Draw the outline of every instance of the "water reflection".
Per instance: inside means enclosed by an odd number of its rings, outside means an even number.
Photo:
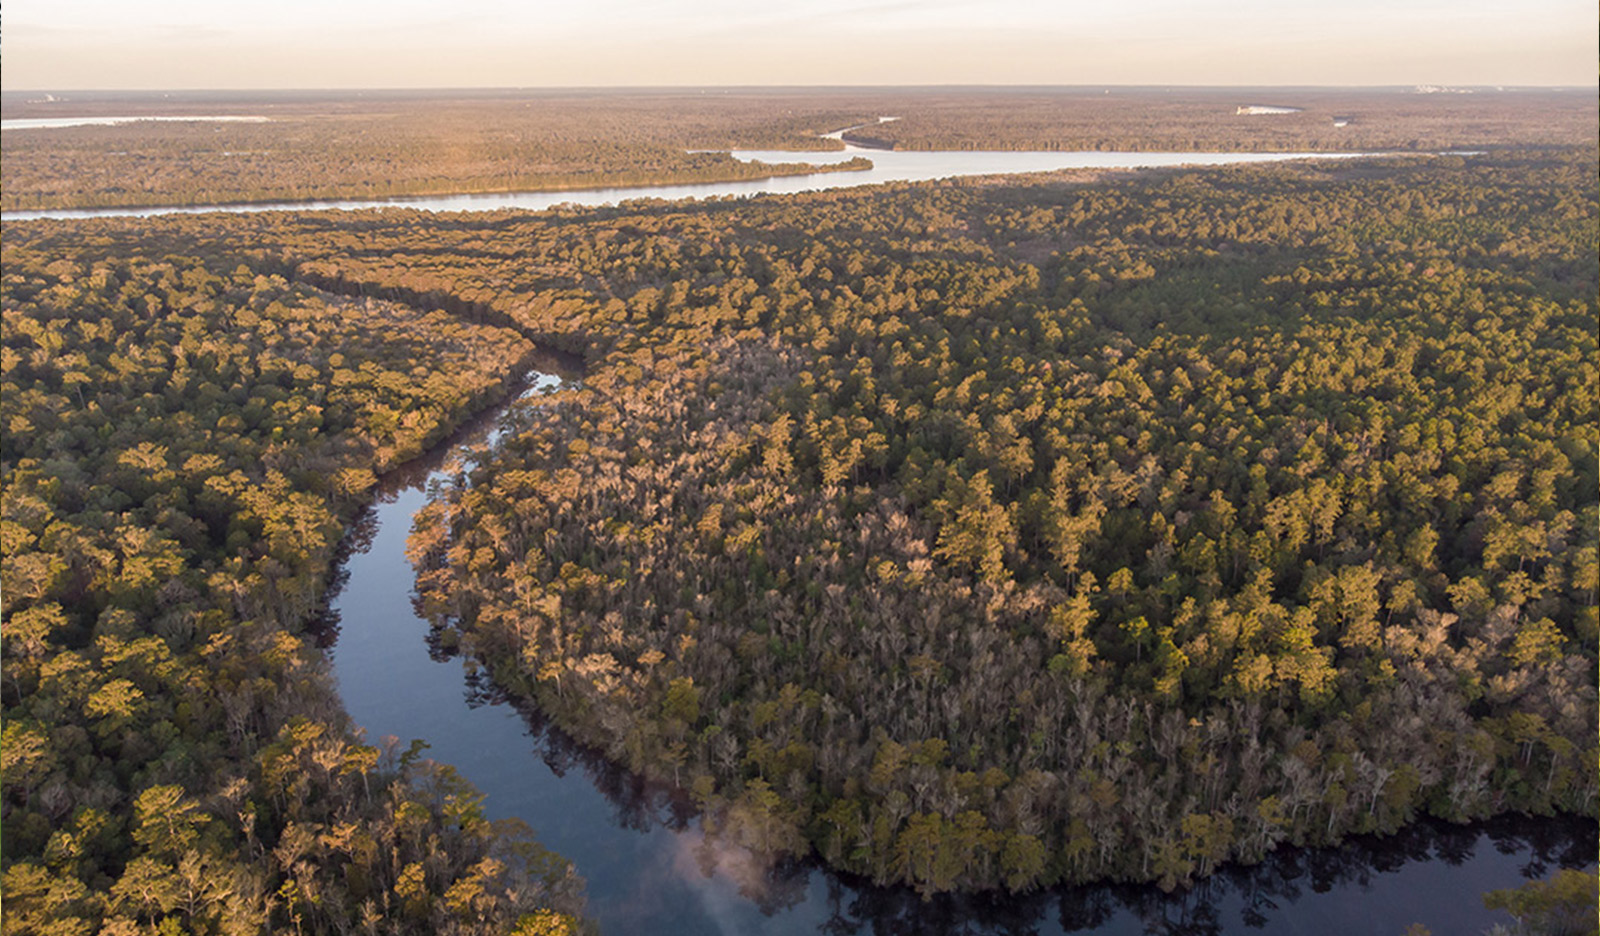
[[[766,862],[703,833],[689,798],[621,769],[556,726],[536,708],[510,699],[472,661],[466,661],[466,696],[472,706],[508,705],[518,710],[527,727],[532,750],[558,779],[577,773],[610,802],[616,826],[642,832],[660,827],[674,832],[672,868],[691,883],[700,877],[711,923],[731,916],[733,891],[776,925],[770,931],[883,936],[1017,936],[1053,933],[1120,933],[1168,936],[1209,936],[1250,931],[1338,934],[1367,931],[1403,932],[1411,923],[1425,923],[1435,932],[1481,932],[1497,921],[1481,904],[1482,892],[1549,876],[1559,869],[1593,866],[1600,829],[1592,819],[1507,816],[1467,826],[1425,819],[1391,837],[1357,836],[1338,849],[1282,847],[1257,866],[1229,865],[1190,888],[1169,893],[1148,884],[1058,888],[1026,894],[937,895],[926,900],[909,888],[873,886],[869,881],[829,871],[814,861]],[[813,929],[791,928],[778,918],[815,900],[827,912]],[[742,932],[719,923],[710,932]]]
[[[362,210],[391,207],[438,211],[544,210],[557,206],[590,206],[615,205],[637,200],[740,197],[820,191],[892,182],[913,182],[969,176],[1047,172],[1075,169],[1099,170],[1228,165],[1306,159],[1343,159],[1382,154],[1350,153],[1032,151],[897,151],[848,146],[842,151],[731,151],[736,160],[772,163],[839,163],[862,155],[872,160],[872,168],[862,171],[834,171],[723,182],[522,192],[395,197],[391,198],[187,206],[25,210],[0,213],[2,220],[62,219],[125,216],[143,217],[213,212],[242,213],[278,211]]]
[[[372,503],[361,509],[351,522],[334,552],[332,572],[320,606],[306,624],[307,635],[319,649],[329,650],[337,645],[343,620],[338,600],[351,581],[351,557],[371,553],[381,525],[381,507],[394,504],[403,492],[423,490],[432,476],[461,470],[461,459],[468,453],[494,441],[501,431],[510,403],[493,405],[464,423],[427,453],[392,469],[380,478]],[[529,370],[510,387],[510,400],[523,400],[578,381],[584,369],[581,357],[542,347],[528,355]]]
[[[1593,820],[1509,818],[1467,827],[1425,822],[1388,839],[1357,839],[1340,849],[1282,849],[1257,867],[1228,867],[1189,890],[1168,894],[1149,886],[1078,887],[1025,894],[944,895],[925,900],[907,888],[882,888],[806,861],[762,862],[705,834],[688,797],[620,769],[555,726],[538,709],[511,701],[473,660],[459,658],[412,609],[412,573],[403,551],[411,516],[424,503],[426,487],[455,475],[496,432],[500,413],[488,413],[424,460],[385,477],[376,504],[353,525],[327,619],[336,673],[347,710],[373,737],[421,738],[485,792],[490,817],[516,816],[528,821],[545,844],[572,858],[589,883],[589,910],[607,932],[846,934],[1058,934],[1395,933],[1421,922],[1437,933],[1478,933],[1507,918],[1481,906],[1480,893],[1594,862],[1597,830]]]

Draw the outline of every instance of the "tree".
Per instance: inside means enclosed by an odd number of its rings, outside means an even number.
[[[1597,873],[1592,869],[1585,871],[1562,869],[1549,879],[1529,881],[1520,888],[1489,891],[1483,895],[1484,906],[1491,910],[1504,910],[1512,915],[1523,932],[1545,934],[1593,932],[1596,913]]]

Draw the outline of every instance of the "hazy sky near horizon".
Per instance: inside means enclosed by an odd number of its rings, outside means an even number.
[[[282,0],[242,3],[232,0],[13,0],[0,37],[0,64],[6,89],[328,88],[802,84],[1001,84],[1372,85],[1413,84],[1594,85],[1600,50],[1600,15],[1593,0],[1102,0],[674,0],[459,0]]]

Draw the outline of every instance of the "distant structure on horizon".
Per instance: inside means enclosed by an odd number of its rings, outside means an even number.
[[[1270,115],[1291,114],[1301,112],[1303,108],[1285,106],[1265,105],[1239,105],[1235,113],[1239,115]]]

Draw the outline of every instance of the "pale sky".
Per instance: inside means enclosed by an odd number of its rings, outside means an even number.
[[[862,0],[284,0],[11,0],[0,36],[0,67],[7,90],[248,88],[525,87],[648,85],[1069,84],[1306,85],[1470,84],[1594,86],[1600,54],[1600,12],[1591,0]]]

